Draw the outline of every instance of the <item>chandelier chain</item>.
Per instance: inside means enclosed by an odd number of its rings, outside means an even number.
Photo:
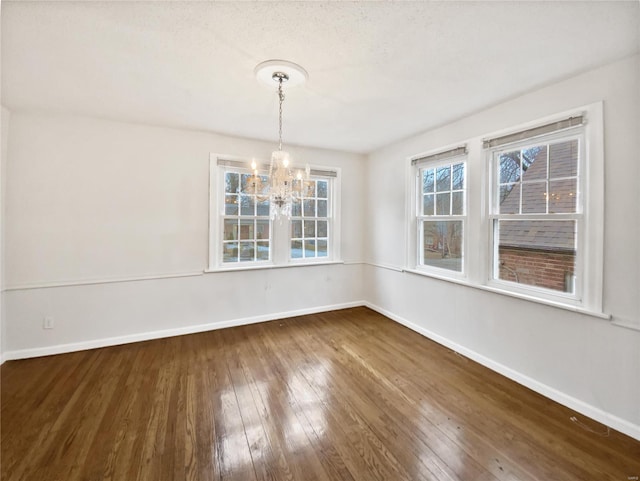
[[[278,78],[279,84],[278,88],[279,104],[279,150],[282,151],[282,122],[283,104],[284,98],[285,98],[282,87],[283,80],[282,76]]]

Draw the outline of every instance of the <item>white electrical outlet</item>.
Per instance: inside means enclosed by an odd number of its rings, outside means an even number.
[[[44,317],[43,324],[43,329],[53,329],[54,327],[54,318],[50,316],[46,316],[48,317]]]

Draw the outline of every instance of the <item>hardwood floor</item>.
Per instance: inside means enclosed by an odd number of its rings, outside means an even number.
[[[607,480],[626,481],[640,475],[640,443],[613,430],[605,437],[606,428],[525,388],[363,307],[248,326],[36,359],[6,362],[2,367],[1,430],[1,480],[124,480],[239,480],[369,481],[374,480]],[[595,434],[568,419],[574,415]]]

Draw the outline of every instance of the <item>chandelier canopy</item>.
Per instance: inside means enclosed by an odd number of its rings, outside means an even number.
[[[276,81],[279,104],[279,112],[278,149],[272,151],[267,186],[263,185],[262,178],[259,174],[257,165],[254,160],[251,165],[254,174],[251,179],[253,190],[256,195],[268,197],[270,204],[270,215],[272,219],[286,217],[291,218],[293,202],[299,201],[301,196],[303,175],[300,169],[294,173],[289,153],[282,149],[282,123],[283,103],[285,99],[283,84],[287,83],[289,87],[299,85],[305,82],[308,77],[307,72],[297,64],[281,60],[271,60],[259,64],[255,70],[256,76],[261,82],[272,85]],[[309,177],[310,170],[307,164],[305,177]]]

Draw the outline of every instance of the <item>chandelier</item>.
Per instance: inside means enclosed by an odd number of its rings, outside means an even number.
[[[294,173],[291,163],[290,154],[282,149],[282,123],[283,103],[285,99],[283,88],[285,81],[290,86],[298,85],[307,80],[307,72],[296,64],[281,60],[271,60],[259,64],[255,70],[257,78],[264,83],[273,85],[276,81],[279,104],[278,126],[278,149],[273,151],[271,155],[267,185],[263,185],[263,178],[259,175],[258,166],[254,160],[251,164],[253,174],[250,179],[252,192],[260,199],[268,198],[270,202],[270,218],[275,219],[290,218],[292,214],[292,204],[300,200],[302,195],[303,173],[299,169]],[[306,171],[307,180],[311,171],[307,164]]]

